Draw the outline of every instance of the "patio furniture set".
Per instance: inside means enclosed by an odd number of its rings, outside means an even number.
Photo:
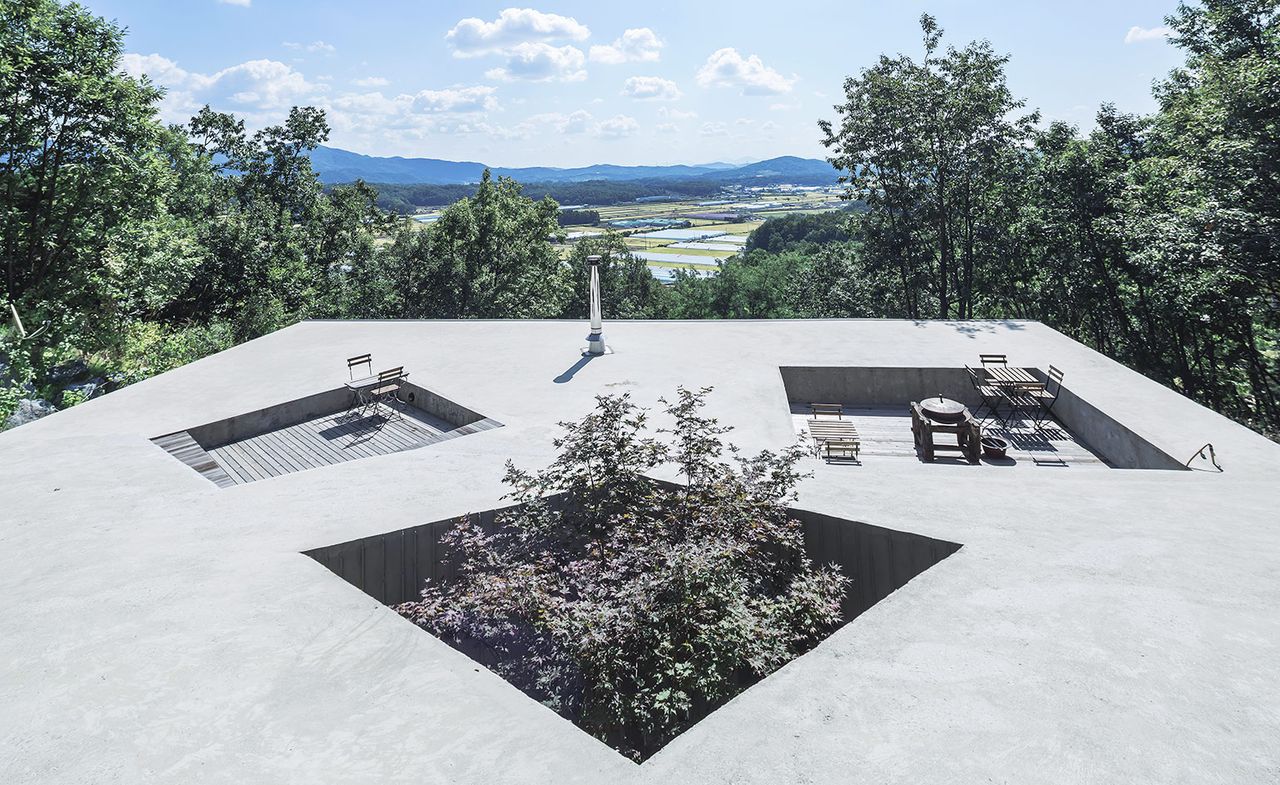
[[[970,382],[981,403],[974,412],[962,403],[940,396],[910,403],[913,439],[921,458],[928,462],[934,461],[938,452],[954,452],[976,465],[984,452],[990,457],[1003,457],[1009,442],[994,435],[984,437],[983,428],[991,420],[997,420],[1007,431],[1015,420],[1033,422],[1037,432],[1046,420],[1052,420],[1052,408],[1062,389],[1063,372],[1054,366],[1048,366],[1047,381],[1041,381],[1027,369],[1010,365],[1004,354],[979,354],[980,368],[964,367]],[[859,462],[860,438],[856,426],[844,416],[844,405],[836,403],[811,403],[807,428],[818,456],[829,462],[847,460]]]
[[[363,354],[347,359],[349,378],[344,387],[351,393],[347,413],[359,411],[362,416],[370,409],[376,411],[379,405],[384,405],[399,418],[403,419],[399,410],[392,403],[403,403],[399,397],[403,384],[409,375],[402,366],[387,369],[374,374],[372,370],[372,359],[370,354]],[[361,367],[365,374],[359,378],[354,375]]]

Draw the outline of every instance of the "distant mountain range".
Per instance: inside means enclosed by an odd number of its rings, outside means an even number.
[[[626,166],[603,164],[573,168],[537,167],[510,168],[490,167],[493,176],[509,176],[523,182],[556,183],[666,179],[713,178],[718,181],[769,184],[788,182],[811,184],[825,182],[835,183],[837,174],[830,164],[818,159],[784,156],[738,166],[720,162],[698,165],[647,166]],[[371,183],[402,184],[464,184],[478,182],[486,165],[478,162],[462,162],[425,158],[379,157],[364,155],[336,148],[322,146],[311,152],[312,166],[325,184],[347,183],[360,178]]]

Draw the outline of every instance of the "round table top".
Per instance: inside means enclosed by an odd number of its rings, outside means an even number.
[[[925,399],[919,403],[924,413],[932,419],[947,422],[955,422],[961,419],[965,410],[965,406],[959,402],[939,396]]]

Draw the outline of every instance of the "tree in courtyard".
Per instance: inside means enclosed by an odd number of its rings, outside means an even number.
[[[742,458],[721,439],[730,430],[702,412],[708,390],[679,390],[675,402],[663,402],[674,426],[649,434],[647,416],[627,395],[597,397],[597,409],[577,423],[564,423],[554,462],[534,473],[508,465],[505,479],[518,506],[499,514],[495,527],[461,520],[445,538],[457,573],[451,582],[427,582],[421,600],[398,607],[407,618],[464,650],[482,650],[501,676],[622,751],[641,760],[746,686],[811,648],[840,622],[840,604],[849,583],[833,566],[815,566],[806,554],[800,524],[786,514],[798,480],[799,445]],[[664,483],[647,475],[665,464],[679,468],[683,483]]]

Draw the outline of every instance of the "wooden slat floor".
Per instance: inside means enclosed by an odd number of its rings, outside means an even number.
[[[220,487],[228,487],[236,483],[207,451],[202,448],[186,431],[183,431],[152,439],[154,443]]]
[[[349,461],[413,449],[501,426],[499,422],[486,418],[471,424],[458,427],[415,408],[396,404],[398,416],[385,405],[364,413],[336,413],[204,450],[185,432],[152,440],[221,487],[252,482],[268,478]]]
[[[1000,436],[1010,442],[1011,446],[1004,461],[983,458],[983,465],[1030,467],[1045,466],[1091,468],[1108,468],[1105,459],[1078,440],[1059,424],[1046,422],[1042,430],[1037,431],[1031,420],[1007,430],[997,421],[991,420],[983,429],[984,435]],[[904,459],[919,460],[911,432],[911,418],[905,406],[900,410],[887,408],[863,408],[845,407],[842,415],[853,422],[861,437],[861,458],[863,463],[881,459]],[[794,405],[790,408],[796,433],[804,433],[810,414],[807,406]],[[937,463],[967,463],[963,459],[939,453]]]

